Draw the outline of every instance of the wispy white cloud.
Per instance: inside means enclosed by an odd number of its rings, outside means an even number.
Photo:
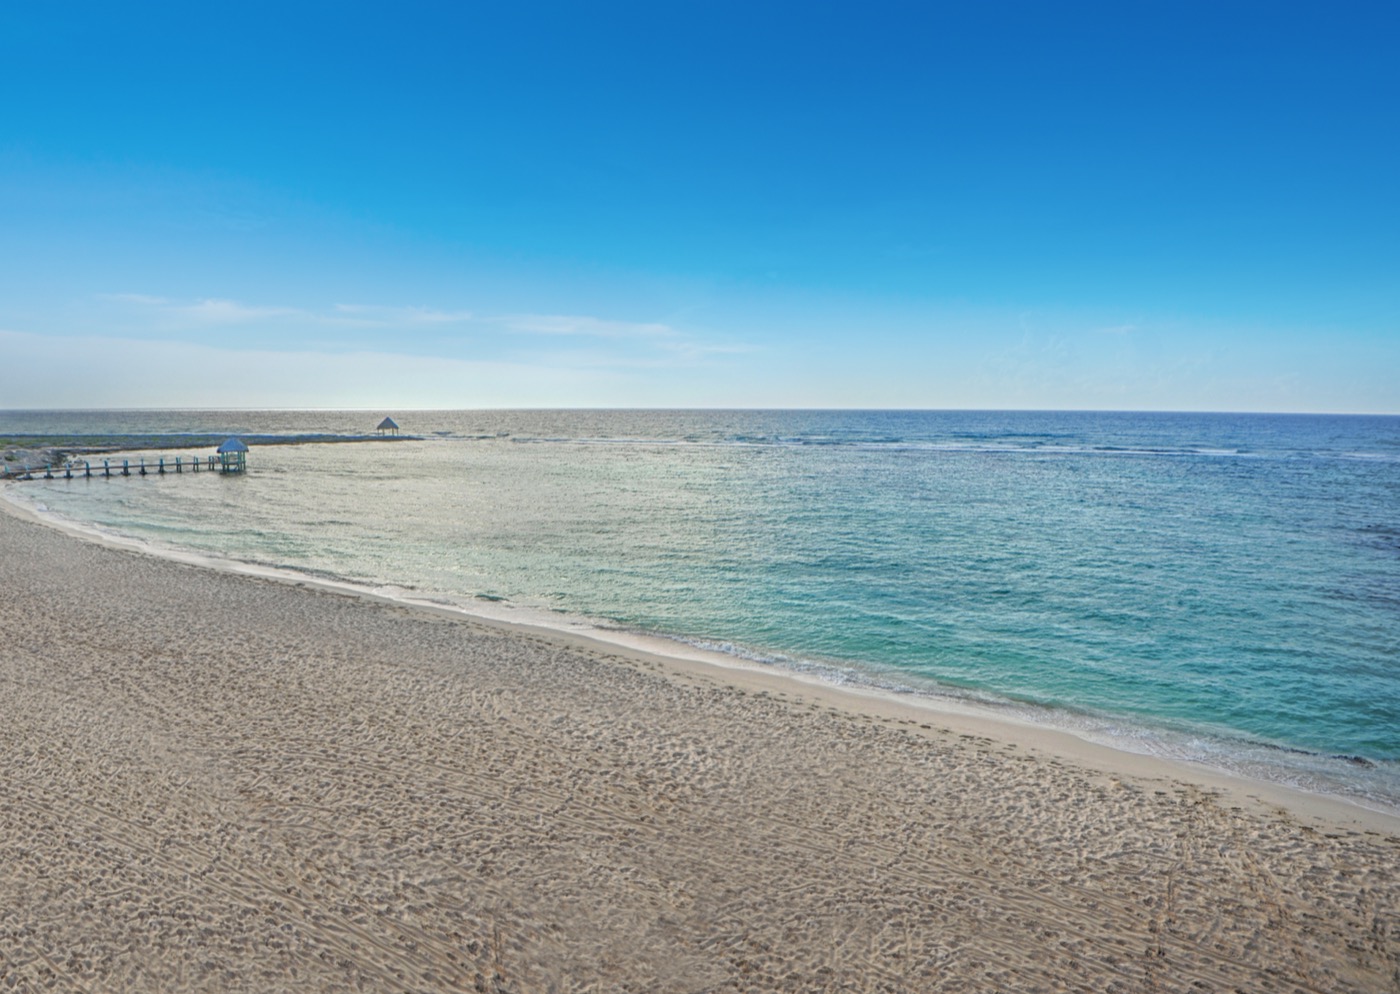
[[[1133,323],[1126,323],[1114,326],[1106,327],[1099,329],[1099,334],[1118,335],[1128,335],[1138,330],[1138,325]]]
[[[490,322],[515,334],[576,341],[579,347],[552,353],[556,360],[581,367],[658,368],[698,365],[722,356],[752,352],[755,348],[743,343],[709,342],[665,323],[624,321],[577,314],[513,314],[494,318]]]
[[[168,323],[182,323],[194,326],[247,324],[309,314],[296,308],[281,306],[252,306],[228,299],[212,298],[178,301],[164,297],[139,293],[98,294],[98,299],[104,302],[123,305],[126,309],[153,315]]]
[[[121,317],[108,325],[134,338],[174,338],[223,346],[236,331],[240,348],[304,349],[340,353],[379,348],[393,336],[402,351],[452,358],[493,359],[509,362],[593,370],[704,366],[753,349],[741,343],[721,342],[656,321],[629,321],[582,314],[519,313],[479,316],[471,310],[425,306],[343,302],[320,308],[259,304],[219,297],[180,299],[132,292],[102,295],[103,304],[120,310]]]
[[[421,306],[395,306],[348,304],[336,304],[333,310],[333,315],[364,324],[384,326],[397,325],[438,325],[461,324],[473,320],[473,312],[464,310],[447,311]]]
[[[503,316],[496,322],[511,331],[547,335],[572,336],[585,336],[601,338],[672,338],[680,336],[680,332],[663,323],[617,321],[588,316],[568,315],[519,314]]]
[[[425,306],[338,303],[325,310],[276,305],[256,305],[225,298],[206,298],[182,301],[141,293],[98,294],[99,300],[196,326],[246,324],[291,319],[310,325],[381,327],[418,327],[478,324],[484,328],[496,328],[519,334],[652,342],[656,348],[705,353],[741,351],[741,347],[704,345],[677,329],[661,322],[636,322],[573,314],[516,314],[479,318],[471,310],[447,310]]]
[[[544,351],[533,351],[527,354],[541,361],[568,368],[678,370],[703,365],[720,357],[758,351],[748,346],[712,346],[701,344],[679,344],[675,347],[655,350],[613,350],[585,347]]]
[[[189,304],[165,304],[162,309],[168,314],[202,325],[231,325],[246,324],[289,317],[303,316],[307,313],[295,308],[281,307],[251,306],[227,299],[205,299]]]
[[[97,299],[109,302],[155,307],[168,305],[170,301],[166,298],[138,293],[113,293],[111,294],[96,294]]]
[[[159,296],[136,293],[98,294],[99,300],[154,315],[166,323],[184,324],[193,327],[217,325],[249,325],[275,321],[293,320],[307,326],[354,326],[382,328],[461,324],[473,319],[470,311],[447,311],[427,307],[357,304],[337,304],[325,310],[278,305],[255,305],[224,298],[209,298],[181,301]]]
[[[312,349],[235,349],[197,342],[110,337],[44,335],[0,329],[0,355],[28,375],[6,388],[5,405],[20,408],[119,407],[156,404],[173,407],[393,407],[397,408],[603,405],[618,394],[620,374],[613,370],[562,366],[546,361],[475,360],[402,354],[386,350],[325,351]],[[219,371],[219,377],[189,376],[191,369]]]
[[[680,357],[697,360],[712,356],[750,354],[760,350],[755,346],[745,343],[709,343],[689,340],[657,343],[658,348],[672,353]]]

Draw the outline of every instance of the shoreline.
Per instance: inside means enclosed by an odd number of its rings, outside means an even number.
[[[0,631],[0,987],[20,989],[300,992],[400,991],[929,992],[1224,990],[1368,994],[1393,987],[1400,974],[1400,832],[1353,807],[1285,808],[1270,793],[1085,744],[745,667],[666,657],[601,641],[293,579],[239,575],[81,539],[7,506],[0,515]]]
[[[839,684],[792,669],[758,662],[657,635],[601,627],[578,618],[552,625],[546,616],[522,620],[508,616],[522,611],[509,605],[492,614],[489,607],[452,603],[281,567],[235,560],[173,547],[162,547],[36,510],[10,497],[8,486],[0,482],[0,513],[9,513],[86,542],[193,567],[323,591],[519,633],[559,639],[572,646],[614,652],[620,650],[689,678],[717,677],[747,691],[777,692],[798,689],[826,705],[896,720],[924,722],[936,720],[952,728],[1083,765],[1101,772],[1169,782],[1179,781],[1226,793],[1238,804],[1288,812],[1300,818],[1400,836],[1400,807],[1389,808],[1341,795],[1313,791],[1196,762],[1130,750],[1086,737],[1071,729],[1035,721],[953,696],[886,690],[875,685]]]

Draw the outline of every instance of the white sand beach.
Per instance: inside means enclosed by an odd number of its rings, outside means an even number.
[[[0,508],[0,991],[695,991],[1114,991],[1375,992],[1400,990],[1400,823],[1388,816],[1090,746],[1067,737],[799,682],[777,673],[729,669],[172,562],[73,538]]]

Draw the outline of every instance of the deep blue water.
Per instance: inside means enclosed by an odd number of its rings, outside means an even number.
[[[843,679],[932,694],[961,694],[1124,745],[1400,805],[1400,417],[989,412],[388,412],[421,440],[341,445],[253,446],[247,478],[195,477],[23,483],[23,495],[61,514],[155,541],[426,593],[585,617]],[[364,433],[386,412],[0,412],[0,434],[227,432],[270,436]]]

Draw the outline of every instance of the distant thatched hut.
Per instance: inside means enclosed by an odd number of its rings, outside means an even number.
[[[240,473],[245,471],[248,446],[236,437],[231,437],[217,448],[221,471],[228,473]]]
[[[379,424],[376,429],[378,433],[382,435],[387,434],[398,435],[400,429],[396,422],[391,418],[386,416]]]

